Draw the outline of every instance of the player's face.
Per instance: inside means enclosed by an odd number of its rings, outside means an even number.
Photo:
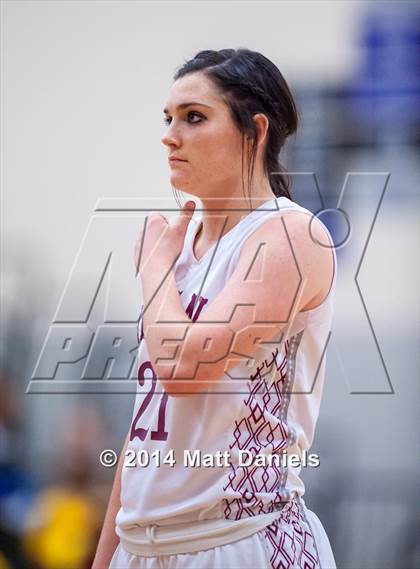
[[[200,72],[194,72],[175,81],[170,90],[169,99],[165,107],[165,121],[168,125],[166,133],[162,139],[168,150],[168,157],[176,157],[185,161],[169,161],[170,169],[170,182],[173,187],[201,198],[227,195],[226,191],[236,188],[241,178],[241,165],[242,143],[241,134],[233,122],[227,105],[221,97],[212,81]]]

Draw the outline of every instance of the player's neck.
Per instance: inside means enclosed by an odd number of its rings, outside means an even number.
[[[201,223],[196,235],[194,246],[198,253],[197,257],[200,257],[200,251],[205,251],[220,239],[224,235],[228,232],[244,217],[265,203],[275,198],[271,188],[264,187],[258,194],[255,191],[250,197],[241,195],[224,198],[202,199],[203,206]]]

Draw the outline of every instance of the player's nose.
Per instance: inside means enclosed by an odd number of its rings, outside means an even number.
[[[174,146],[179,147],[181,142],[179,134],[172,126],[169,126],[165,134],[164,135],[161,139],[161,141],[164,145],[169,147]]]

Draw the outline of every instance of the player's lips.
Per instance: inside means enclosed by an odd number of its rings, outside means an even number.
[[[170,163],[177,162],[186,162],[188,161],[175,156],[169,156],[168,160],[169,160]]]

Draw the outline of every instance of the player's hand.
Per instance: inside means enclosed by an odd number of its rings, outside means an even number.
[[[144,228],[140,233],[135,245],[134,252],[134,261],[136,273],[142,276],[146,270],[155,270],[159,267],[166,271],[170,269],[182,251],[187,228],[191,218],[195,210],[195,203],[190,200],[185,204],[176,218],[169,223],[165,216],[156,212],[151,212],[147,217]]]

